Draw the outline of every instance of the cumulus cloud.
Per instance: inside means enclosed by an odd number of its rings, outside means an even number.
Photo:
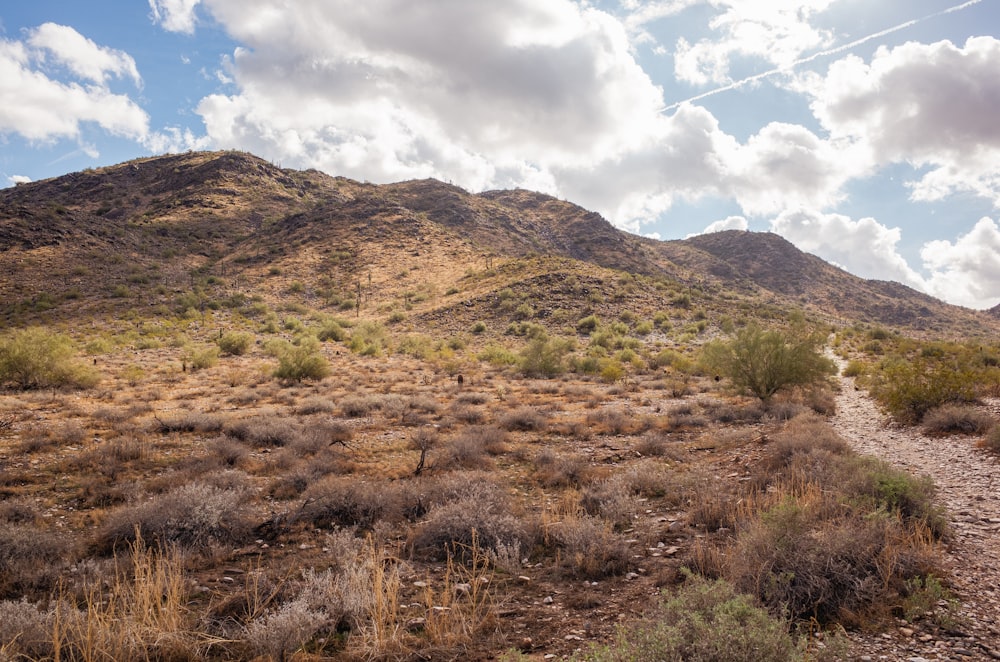
[[[932,275],[928,282],[928,291],[941,299],[975,308],[987,308],[1000,304],[1000,228],[994,220],[984,217],[978,221],[971,231],[958,237],[954,242],[943,240],[927,242],[920,253],[925,267],[931,271]]]
[[[30,183],[32,181],[30,177],[19,175],[15,175],[8,177],[10,184],[14,185]]]
[[[201,0],[149,0],[150,7],[153,21],[161,25],[165,29],[172,32],[179,32],[191,35],[195,31],[196,21],[195,10]]]
[[[148,115],[127,96],[112,92],[103,81],[108,72],[115,73],[120,65],[131,78],[131,68],[122,56],[103,61],[100,57],[78,60],[70,67],[68,61],[75,46],[57,47],[47,43],[54,31],[46,30],[38,34],[46,35],[38,42],[27,42],[0,40],[0,134],[17,133],[30,140],[46,141],[61,138],[79,139],[81,123],[90,122],[115,135],[139,139],[148,132]],[[40,66],[47,56],[55,57],[91,84],[83,85],[75,81],[60,81],[49,76]],[[85,46],[82,52],[92,56],[103,51]]]
[[[1000,97],[1000,78],[996,74],[996,64],[1000,59],[1000,40],[992,37],[973,37],[960,48],[947,40],[931,44],[907,43],[893,49],[879,48],[869,64],[853,55],[833,63],[825,76],[807,76],[805,88],[813,95],[812,111],[832,135],[847,138],[870,152],[870,159],[877,163],[905,162],[929,170],[917,180],[909,183],[912,200],[938,200],[957,192],[971,192],[1000,204],[1000,125],[995,121],[997,102]]]
[[[28,32],[27,45],[33,49],[36,59],[43,60],[51,59],[56,63],[66,67],[79,78],[101,84],[107,82],[109,76],[128,77],[138,85],[141,81],[134,59],[128,54],[118,50],[100,46],[71,27],[50,23],[46,23]]]
[[[702,232],[688,235],[686,238],[690,238],[699,234],[708,234],[730,230],[746,231],[749,226],[747,219],[741,216],[730,216],[724,219],[716,221],[708,225]]]
[[[833,213],[822,213],[801,209],[781,213],[771,221],[771,229],[789,240],[802,250],[812,253],[857,275],[867,278],[896,281],[921,289],[927,289],[923,279],[898,252],[898,244],[901,238],[901,229],[886,227],[872,218],[863,218],[856,221],[844,215]]]
[[[710,27],[716,34],[692,43],[683,38],[678,39],[675,51],[675,73],[679,79],[695,85],[718,84],[729,82],[731,65],[736,58],[757,58],[777,67],[786,67],[798,60],[805,51],[828,45],[832,40],[831,32],[814,27],[811,23],[812,17],[825,11],[836,0],[783,0],[768,2],[746,2],[738,0],[725,0],[710,4],[724,9],[710,21]]]

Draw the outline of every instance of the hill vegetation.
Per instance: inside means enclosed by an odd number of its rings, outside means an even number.
[[[287,171],[247,154],[228,152],[157,157],[0,190],[0,524],[0,659],[514,659],[561,655],[584,659],[629,659],[628,654],[743,659],[747,650],[774,650],[774,659],[837,659],[850,645],[838,630],[877,629],[904,617],[945,627],[950,614],[947,575],[935,552],[949,530],[931,484],[851,451],[823,420],[836,408],[826,342],[900,421],[952,432],[977,411],[987,441],[998,434],[974,403],[995,392],[1000,362],[995,317],[946,305],[901,286],[862,281],[766,233],[725,233],[660,243],[622,233],[597,215],[561,200],[522,190],[472,194],[432,179],[379,186],[309,171]]]

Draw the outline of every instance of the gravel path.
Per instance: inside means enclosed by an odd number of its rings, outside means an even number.
[[[879,457],[915,475],[929,475],[937,485],[939,502],[948,510],[952,533],[945,550],[945,562],[952,574],[952,590],[960,600],[959,626],[950,632],[943,632],[929,623],[901,624],[896,632],[874,636],[864,634],[851,637],[856,643],[856,660],[978,660],[1000,659],[1000,488],[1000,464],[997,459],[975,447],[975,438],[962,436],[932,438],[922,435],[918,428],[893,427],[864,391],[856,389],[853,378],[842,378],[842,390],[838,397],[837,412],[832,422],[834,427],[857,451]]]

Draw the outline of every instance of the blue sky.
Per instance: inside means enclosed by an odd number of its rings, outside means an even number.
[[[413,2],[409,0],[238,0],[36,1],[0,5],[0,187],[168,151],[234,148],[248,150],[285,167],[308,168],[378,183],[433,176],[474,191],[518,186],[551,193],[600,212],[622,229],[667,239],[726,228],[776,231],[800,247],[864,277],[900,281],[954,303],[982,309],[1000,303],[1000,23],[1000,0],[805,0],[517,0]]]

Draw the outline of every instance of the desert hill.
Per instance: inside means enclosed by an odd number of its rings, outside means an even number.
[[[349,308],[361,298],[366,314],[385,314],[401,302],[416,315],[439,320],[455,312],[468,319],[487,314],[500,290],[545,292],[570,278],[559,305],[596,310],[610,300],[655,308],[662,299],[685,294],[704,310],[743,310],[804,308],[839,324],[860,321],[938,332],[970,333],[995,323],[995,317],[948,305],[903,286],[859,279],[769,233],[725,232],[679,241],[656,241],[621,232],[597,214],[565,201],[523,189],[474,194],[432,179],[378,186],[311,171],[284,170],[247,153],[219,152],[153,157],[0,190],[0,296],[8,318],[56,310],[64,316],[149,306],[172,306],[184,294],[194,291],[203,303],[258,295],[271,302],[295,296],[310,304]],[[624,273],[644,279],[625,286],[607,287]]]

